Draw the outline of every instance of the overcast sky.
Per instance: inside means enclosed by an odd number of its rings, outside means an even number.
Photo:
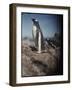
[[[21,15],[21,28],[22,32],[21,30],[22,34],[22,36],[21,34],[22,38],[26,37],[30,37],[31,39],[32,35],[32,18],[34,18],[38,20],[42,31],[45,38],[46,37],[50,37],[55,36],[53,35],[57,32],[60,32],[62,29],[62,22],[63,24],[62,17],[64,16],[60,15],[48,14],[38,14],[30,13],[26,13],[22,12]]]

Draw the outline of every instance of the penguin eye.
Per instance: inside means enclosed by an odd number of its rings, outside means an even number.
[[[38,22],[37,18],[35,21]]]

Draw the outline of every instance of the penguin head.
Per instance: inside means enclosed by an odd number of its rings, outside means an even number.
[[[38,23],[38,20],[33,18],[32,19],[33,23]]]
[[[39,21],[36,19],[32,18],[32,21],[34,25],[38,28],[39,26]]]

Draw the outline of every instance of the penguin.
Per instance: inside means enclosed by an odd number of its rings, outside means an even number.
[[[35,46],[37,49],[37,51],[38,49],[40,54],[43,49],[44,51],[44,39],[42,31],[40,27],[39,22],[37,19],[32,18],[33,25],[32,28],[32,34],[35,45]]]

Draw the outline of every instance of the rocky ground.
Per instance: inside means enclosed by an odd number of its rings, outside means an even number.
[[[37,51],[33,49],[35,47],[31,47],[27,44],[22,43],[21,50],[22,48],[21,52],[21,56],[22,54],[21,59],[21,73],[22,77],[27,76],[40,76],[38,75],[43,76],[48,75],[46,76],[51,75],[59,75],[63,74],[62,71],[63,73],[62,68],[62,61],[61,57],[60,48],[59,47],[54,49],[55,48],[50,47],[44,51],[41,51],[43,52],[39,54],[38,52],[37,54]]]

